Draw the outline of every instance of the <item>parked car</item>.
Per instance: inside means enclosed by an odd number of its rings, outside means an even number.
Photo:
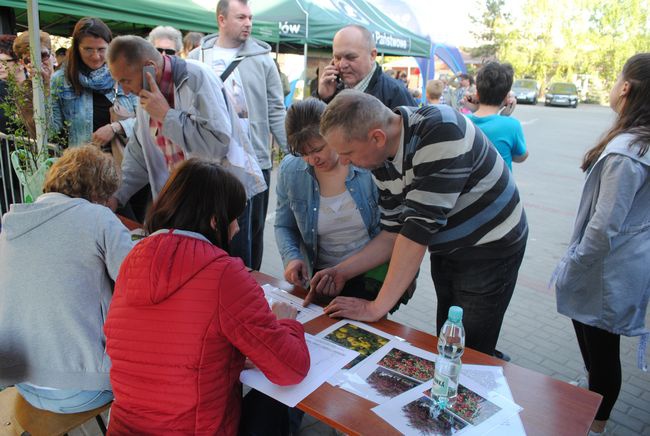
[[[564,82],[554,82],[546,89],[545,100],[545,106],[553,105],[560,106],[568,106],[576,108],[578,104],[578,92],[575,84]]]
[[[537,103],[538,96],[539,90],[539,85],[537,81],[532,79],[517,79],[513,84],[511,90],[514,93],[518,103],[530,103],[534,105]]]

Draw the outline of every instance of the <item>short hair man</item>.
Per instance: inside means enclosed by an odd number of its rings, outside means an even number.
[[[507,99],[513,82],[514,70],[510,64],[501,64],[497,62],[489,62],[479,70],[476,81],[478,102],[478,109],[472,114],[467,115],[472,121],[488,138],[496,148],[508,166],[512,171],[512,162],[522,162],[527,159],[528,153],[521,123],[513,117],[501,116],[500,113],[507,104]]]
[[[56,66],[55,70],[57,70],[61,68],[66,59],[67,52],[67,48],[63,47],[59,47],[55,52],[55,57],[57,66]]]
[[[350,90],[342,92],[328,106],[321,120],[321,133],[329,145],[336,150],[342,162],[371,169],[380,193],[381,232],[359,252],[332,268],[320,271],[313,277],[308,302],[317,293],[337,295],[345,280],[390,259],[388,273],[378,296],[374,301],[337,297],[324,309],[330,316],[369,321],[379,320],[396,303],[415,276],[427,248],[431,254],[431,272],[438,299],[436,328],[441,329],[451,305],[459,305],[465,309],[463,320],[468,346],[493,355],[505,312],[513,292],[526,245],[527,223],[518,192],[507,166],[485,137],[461,114],[445,105],[417,108],[399,107],[393,113],[372,96]]]
[[[252,13],[247,0],[219,0],[216,12],[219,32],[205,37],[200,46],[190,53],[189,58],[200,60],[220,75],[234,62],[239,62],[225,80],[225,85],[234,98],[237,112],[241,121],[250,131],[251,141],[266,181],[269,186],[272,166],[271,155],[271,132],[282,148],[286,149],[286,135],[284,127],[285,112],[283,90],[279,73],[269,54],[272,48],[266,43],[250,37],[252,26]],[[231,246],[235,254],[243,259],[245,264],[254,269],[259,270],[262,262],[264,226],[268,207],[269,196],[268,189],[250,200],[246,210],[240,220],[240,231],[232,241]],[[246,232],[246,219],[250,219],[250,233]]]
[[[404,83],[384,73],[376,61],[377,51],[372,34],[364,27],[357,25],[349,25],[344,27],[335,34],[333,41],[333,58],[330,64],[324,67],[319,79],[318,90],[314,96],[327,103],[333,99],[338,93],[347,88],[356,89],[374,96],[391,109],[401,105],[412,106],[417,105]]]
[[[124,92],[139,95],[140,103],[136,110],[136,125],[125,149],[122,165],[122,185],[109,204],[112,209],[116,209],[118,203],[124,205],[132,195],[149,183],[154,200],[167,180],[170,172],[177,163],[191,156],[196,156],[221,160],[227,154],[232,134],[233,119],[228,110],[221,88],[221,83],[211,70],[198,63],[187,62],[175,56],[161,55],[151,43],[138,36],[122,36],[114,39],[108,47],[107,62],[112,76],[122,87]],[[155,74],[145,73],[150,89],[145,89],[143,71],[145,66],[152,67]]]
[[[183,48],[183,40],[181,32],[173,27],[169,26],[157,26],[149,32],[148,39],[152,44],[160,53],[174,56],[178,56]]]

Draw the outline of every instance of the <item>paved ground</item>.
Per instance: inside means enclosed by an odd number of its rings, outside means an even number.
[[[498,346],[499,349],[510,354],[514,363],[565,381],[573,380],[582,374],[582,362],[570,320],[556,313],[554,293],[546,287],[555,265],[564,252],[571,232],[584,177],[578,167],[583,154],[610,125],[613,115],[607,108],[583,105],[576,109],[525,106],[521,105],[516,110],[516,117],[522,121],[531,157],[523,164],[515,164],[514,173],[525,205],[530,227],[528,246],[515,293],[506,315]],[[635,362],[637,339],[623,338],[621,343],[623,368],[623,387],[608,426],[608,433],[616,435],[650,435],[650,373],[643,373],[636,369]],[[417,292],[410,303],[399,310],[392,318],[402,323],[430,333],[434,333],[436,299],[427,260],[422,265]],[[275,199],[272,195],[265,239],[266,248],[262,271],[278,277],[282,277],[282,266],[277,250],[272,229]],[[306,416],[301,435],[306,436],[335,434],[334,430]]]

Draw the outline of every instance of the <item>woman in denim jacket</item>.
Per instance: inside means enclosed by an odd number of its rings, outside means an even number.
[[[649,332],[644,325],[650,289],[650,176],[650,53],[642,53],[629,58],[610,94],[610,106],[618,114],[614,125],[597,145],[586,153],[582,166],[587,176],[569,249],[556,271],[557,310],[572,319],[588,376],[589,389],[604,396],[589,434],[602,434],[621,387],[620,335],[641,336],[639,351],[639,367],[645,367],[643,358]]]
[[[341,164],[335,151],[329,147],[319,133],[320,118],[326,106],[322,101],[312,98],[293,104],[288,110],[285,122],[289,149],[292,154],[285,157],[280,166],[277,187],[277,203],[275,223],[276,240],[285,268],[284,278],[294,285],[306,287],[310,276],[314,271],[332,266],[360,249],[379,232],[378,193],[369,171],[355,167]],[[349,280],[341,294],[374,300],[372,286],[364,275]],[[374,271],[374,277],[382,280],[381,271]]]
[[[68,50],[67,59],[63,67],[56,71],[51,80],[52,98],[53,126],[58,132],[66,126],[68,134],[68,146],[77,146],[90,142],[100,147],[105,151],[111,152],[111,141],[119,135],[124,139],[132,134],[135,121],[135,110],[138,100],[136,96],[124,94],[121,88],[112,78],[105,61],[105,56],[108,45],[112,39],[112,32],[99,18],[82,18],[75,26],[72,37],[72,47]],[[110,108],[117,112],[121,121],[111,122]]]

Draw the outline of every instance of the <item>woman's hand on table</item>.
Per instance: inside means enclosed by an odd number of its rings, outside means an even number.
[[[271,309],[275,315],[277,319],[295,319],[297,316],[297,309],[286,303],[280,302],[273,302]]]
[[[360,321],[373,322],[382,318],[385,314],[379,310],[375,302],[358,298],[350,297],[337,297],[329,303],[329,305],[324,308],[324,312],[330,317],[351,319]]]
[[[307,267],[304,261],[300,259],[295,259],[288,262],[284,272],[284,279],[295,286],[305,287],[305,283],[308,283],[308,272]]]

